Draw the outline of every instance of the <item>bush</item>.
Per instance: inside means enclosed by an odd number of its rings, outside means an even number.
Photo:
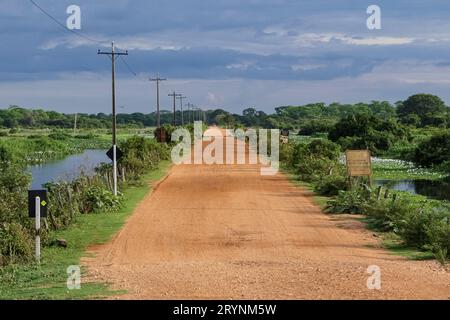
[[[438,133],[434,135],[430,138],[420,143],[416,149],[414,153],[413,160],[417,165],[425,167],[429,167],[442,165],[444,170],[450,167],[450,131],[445,131],[447,132]]]
[[[328,196],[334,196],[338,195],[340,190],[344,190],[344,191],[348,189],[348,181],[344,175],[334,175],[327,176],[323,176],[315,182],[314,187],[314,191],[321,195]]]
[[[310,182],[318,180],[321,177],[325,175],[331,175],[334,170],[339,170],[339,165],[338,161],[340,154],[340,147],[336,144],[330,141],[322,139],[317,139],[307,144],[298,144],[295,148],[293,155],[293,161],[299,175],[302,180]]]
[[[128,181],[137,180],[144,172],[157,166],[161,160],[169,159],[170,153],[170,147],[166,144],[159,143],[154,140],[146,139],[144,137],[134,136],[121,145],[120,148],[124,154],[123,158],[119,162],[120,170],[125,169],[126,174]]]
[[[290,142],[285,144],[280,144],[279,155],[280,162],[284,163],[292,168],[293,164],[294,158],[294,153],[296,146],[295,144]]]
[[[366,201],[367,201],[367,197],[366,193],[362,192],[358,188],[358,190],[343,191],[339,191],[338,196],[332,199],[328,200],[325,212],[330,213],[338,213],[363,214]]]
[[[104,188],[100,186],[92,186],[87,189],[84,193],[81,198],[82,208],[82,213],[87,213],[105,211],[111,212],[112,211],[116,211],[120,208],[121,204],[121,199],[119,196],[115,196],[111,191]]]
[[[0,227],[0,265],[6,265],[12,263],[23,262],[30,261],[33,256],[33,240],[31,236],[29,231],[17,222],[13,222],[11,223],[3,223]]]

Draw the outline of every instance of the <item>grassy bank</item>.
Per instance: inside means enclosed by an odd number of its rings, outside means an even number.
[[[12,132],[0,130],[0,148],[4,148],[8,153],[12,155],[14,161],[20,161],[26,164],[40,164],[50,160],[60,159],[70,155],[83,152],[86,149],[108,149],[111,145],[111,133],[105,129],[96,129],[78,130],[75,134],[73,130],[65,129],[51,130],[43,129],[18,129]],[[143,136],[147,138],[153,138],[153,128],[144,128],[142,129],[120,129],[118,132],[118,142],[121,143],[134,136]]]
[[[68,244],[67,248],[55,247],[43,247],[41,265],[13,265],[0,268],[0,299],[95,299],[118,293],[110,290],[107,284],[99,283],[81,283],[81,290],[68,290],[66,284],[68,275],[66,271],[69,265],[80,265],[80,259],[85,253],[88,246],[106,242],[122,227],[126,219],[134,210],[137,205],[151,189],[150,183],[161,179],[166,173],[170,166],[170,161],[164,161],[159,164],[158,168],[145,175],[142,179],[142,185],[126,187],[123,192],[125,201],[118,213],[104,213],[84,215],[80,215],[70,227],[64,230],[59,230],[52,233],[52,238],[65,238]],[[82,270],[82,278],[84,270]]]

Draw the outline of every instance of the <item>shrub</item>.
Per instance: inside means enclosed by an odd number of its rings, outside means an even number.
[[[121,145],[120,148],[124,154],[123,158],[119,162],[120,168],[125,169],[128,180],[137,180],[146,170],[154,168],[158,165],[161,160],[169,159],[170,153],[170,147],[166,144],[159,143],[154,140],[146,139],[144,137],[134,136]]]
[[[414,153],[413,160],[416,164],[425,167],[429,167],[442,165],[444,170],[449,167],[450,157],[450,131],[445,131],[447,132],[438,133],[434,135],[430,138],[420,143],[416,149]]]
[[[290,142],[285,144],[280,144],[279,155],[280,162],[285,163],[287,166],[292,167],[293,165],[294,157],[294,153],[296,146],[295,144]]]
[[[328,200],[325,212],[330,213],[338,213],[363,214],[366,201],[367,201],[367,195],[359,190],[339,191],[338,196],[332,199]]]
[[[338,170],[339,166],[338,160],[340,155],[340,147],[336,144],[330,141],[322,139],[317,139],[307,144],[298,144],[295,148],[293,155],[293,162],[301,179],[310,182],[317,180],[324,175],[331,175],[334,170]]]
[[[121,200],[120,196],[115,196],[111,191],[104,188],[100,186],[92,186],[87,189],[82,196],[81,199],[83,209],[82,210],[83,213],[100,212],[100,211],[107,212],[116,211],[120,208],[121,204]]]
[[[0,265],[4,265],[17,262],[24,261],[28,261],[32,259],[33,255],[33,240],[31,236],[29,231],[17,222],[13,222],[9,223],[3,223],[0,227]]]
[[[449,256],[450,258],[450,216],[448,208],[444,208],[436,212],[434,218],[430,220],[428,224],[425,227],[425,231],[427,238],[427,242],[423,247],[433,252],[437,260],[444,264]]]
[[[314,191],[321,195],[328,196],[334,196],[338,195],[340,190],[344,190],[344,191],[348,189],[348,181],[344,175],[338,175],[334,174],[334,175],[325,176],[327,175],[322,176],[315,182],[314,187]]]

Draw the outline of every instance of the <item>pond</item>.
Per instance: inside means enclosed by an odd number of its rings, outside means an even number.
[[[442,200],[450,200],[450,179],[444,180],[430,180],[418,179],[416,180],[376,180],[375,183],[378,186],[384,186],[394,190],[411,192],[410,193],[422,195],[433,199]]]
[[[40,165],[35,165],[28,167],[28,172],[32,173],[32,183],[31,188],[36,189],[42,188],[42,185],[48,182],[62,180],[71,181],[78,177],[82,172],[87,175],[92,175],[94,172],[94,168],[102,162],[109,163],[110,161],[106,154],[106,150],[94,150],[85,150],[83,153],[69,156],[61,160],[50,161]]]

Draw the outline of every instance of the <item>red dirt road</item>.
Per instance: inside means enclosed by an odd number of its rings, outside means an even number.
[[[124,227],[109,243],[91,249],[95,257],[82,259],[89,269],[89,280],[111,282],[114,289],[126,289],[129,293],[114,298],[125,299],[356,299],[450,299],[450,274],[433,261],[410,261],[379,248],[379,240],[352,218],[328,216],[312,203],[310,193],[291,184],[283,174],[261,177],[258,165],[181,165],[172,167],[168,176],[137,208]],[[381,290],[369,290],[366,283],[369,276],[367,269],[370,264],[381,267]]]

